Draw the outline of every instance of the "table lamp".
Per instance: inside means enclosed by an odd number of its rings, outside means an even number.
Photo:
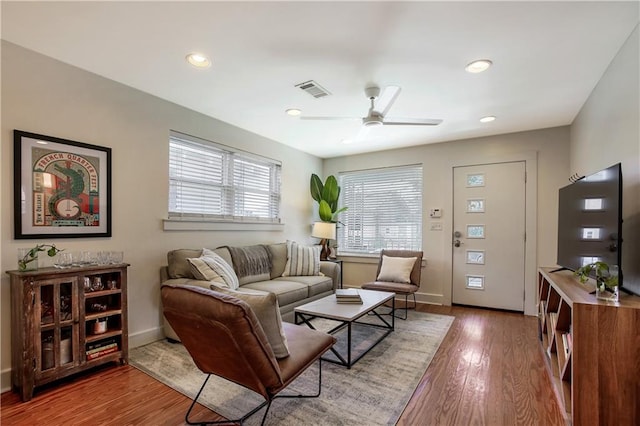
[[[329,240],[336,238],[336,223],[328,222],[314,222],[311,233],[312,237],[319,238],[321,239],[320,244],[322,248],[320,255],[320,260],[327,260],[329,253],[329,248],[328,246]]]

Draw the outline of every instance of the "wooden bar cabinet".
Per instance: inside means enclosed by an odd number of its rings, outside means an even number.
[[[127,263],[109,265],[97,265],[59,269],[51,267],[28,271],[8,271],[11,284],[12,327],[12,382],[14,390],[20,392],[23,402],[32,399],[34,388],[108,362],[119,362],[123,364],[128,362],[127,295]]]

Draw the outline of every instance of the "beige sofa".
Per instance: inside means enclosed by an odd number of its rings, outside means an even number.
[[[276,295],[283,321],[293,322],[295,307],[331,294],[340,286],[340,265],[334,262],[320,261],[320,276],[282,276],[285,269],[287,258],[287,243],[277,243],[264,245],[268,251],[271,263],[270,279],[242,283],[238,290],[256,293],[272,292]],[[190,265],[187,259],[200,257],[202,249],[178,249],[170,251],[167,255],[168,265],[161,268],[161,284],[182,285],[193,285],[210,288],[211,282],[195,279],[191,271]],[[219,255],[228,263],[233,266],[231,254],[228,248],[222,247],[212,250]],[[170,339],[179,340],[176,334],[165,318],[164,323],[165,336]]]

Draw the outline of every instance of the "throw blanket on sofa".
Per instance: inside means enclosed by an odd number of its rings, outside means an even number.
[[[262,245],[253,245],[255,246],[237,247],[233,247],[227,246],[232,258],[234,269],[242,285],[244,277],[265,276],[268,280],[272,265],[269,253],[266,247]]]

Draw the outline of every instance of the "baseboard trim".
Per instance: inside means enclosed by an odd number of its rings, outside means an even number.
[[[9,391],[12,389],[11,376],[11,369],[9,368],[4,370],[0,372],[0,392],[5,393],[3,392]]]
[[[141,346],[160,340],[164,339],[165,335],[162,326],[158,326],[153,328],[131,334],[129,334],[129,348],[135,348]]]

